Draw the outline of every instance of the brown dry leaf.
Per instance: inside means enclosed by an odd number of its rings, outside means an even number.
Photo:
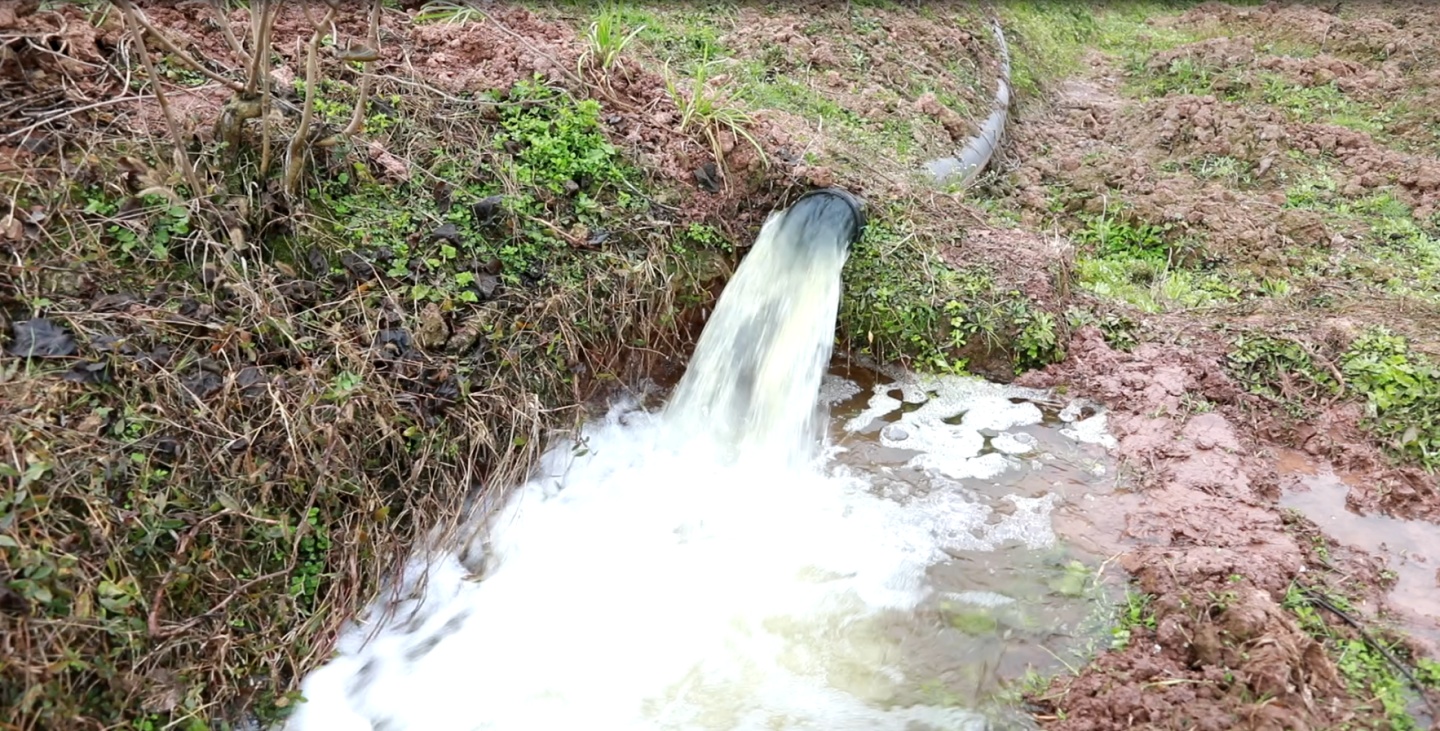
[[[23,222],[12,214],[0,219],[0,236],[10,241],[17,241],[22,238],[24,231]]]
[[[409,168],[405,161],[386,150],[379,142],[371,140],[367,145],[371,159],[382,168],[383,175],[399,182],[407,182],[410,178]]]

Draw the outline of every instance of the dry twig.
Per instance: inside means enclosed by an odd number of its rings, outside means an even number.
[[[136,24],[147,34],[153,37],[165,51],[196,72],[237,92],[243,91],[245,87],[240,83],[211,71],[177,46],[149,22],[141,11],[134,7],[130,0],[115,0],[125,13],[127,20]]]
[[[182,132],[170,108],[163,91],[159,75],[149,54],[144,39],[144,24],[130,0],[117,0],[135,37],[137,51],[149,77],[149,82],[154,92],[172,138],[174,161],[182,170],[187,182],[191,188],[191,196],[201,197],[206,193],[185,149]]]
[[[318,83],[318,46],[327,26],[331,24],[336,12],[334,6],[329,6],[323,19],[313,25],[314,30],[308,43],[306,67],[306,89],[300,122],[287,148],[284,181],[284,188],[291,196],[298,195],[306,145],[314,115],[314,100]],[[308,7],[306,13],[309,18]]]
[[[373,0],[369,17],[368,46],[359,50],[368,52],[368,60],[364,60],[363,69],[355,107],[351,120],[345,129],[341,132],[341,136],[353,136],[362,132],[364,128],[365,114],[372,81],[371,73],[375,62],[379,56],[379,31],[382,8],[382,0]]]
[[[229,21],[224,6],[224,0],[212,0],[211,7],[215,15],[215,21],[235,56],[250,65],[249,56],[230,27]],[[263,48],[255,45],[256,49]]]

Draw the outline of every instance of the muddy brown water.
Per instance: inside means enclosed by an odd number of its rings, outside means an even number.
[[[1395,574],[1395,581],[1387,595],[1387,601],[1405,632],[1435,648],[1440,648],[1440,525],[1416,520],[1403,520],[1380,514],[1361,514],[1347,506],[1347,496],[1351,488],[1345,477],[1296,453],[1285,453],[1280,461],[1282,472],[1290,477],[1293,486],[1282,495],[1280,505],[1293,509],[1316,524],[1330,540],[1384,559],[1387,569]]]
[[[1058,542],[1046,548],[1032,549],[1016,540],[989,551],[948,551],[949,559],[933,566],[927,575],[936,592],[921,606],[921,622],[934,624],[913,642],[902,641],[907,667],[934,674],[919,696],[895,701],[957,704],[1001,710],[999,727],[1030,727],[1030,722],[1004,710],[1003,693],[1031,672],[1046,677],[1078,666],[1110,643],[1115,602],[1124,596],[1124,575],[1102,551],[1110,536],[1118,535],[1120,516],[1092,509],[1120,488],[1114,461],[1103,446],[1078,442],[1062,435],[1057,405],[1041,405],[1044,423],[1005,430],[1030,436],[1035,446],[1024,468],[1010,470],[990,479],[970,479],[940,486],[934,477],[906,465],[919,452],[882,445],[879,432],[916,406],[909,403],[856,431],[845,431],[843,424],[863,412],[876,384],[890,380],[866,368],[836,362],[830,370],[831,378],[850,382],[831,404],[830,438],[841,450],[834,461],[873,476],[875,492],[902,501],[939,489],[959,489],[993,510],[992,522],[1016,510],[1007,497],[1038,498],[1054,496],[1050,520]],[[894,619],[896,632],[915,632],[917,619],[913,614]],[[988,433],[983,454],[995,451]]]

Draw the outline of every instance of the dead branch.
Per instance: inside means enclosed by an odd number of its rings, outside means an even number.
[[[256,0],[261,11],[258,23],[252,14],[252,35],[256,38],[255,47],[266,51],[256,53],[247,86],[253,89],[258,83],[261,108],[260,113],[262,136],[262,146],[259,176],[262,180],[268,175],[271,159],[271,131],[269,118],[271,99],[269,60],[269,49],[271,48],[274,22],[278,13],[279,2],[273,4],[268,0]]]
[[[350,122],[340,134],[344,136],[353,136],[363,131],[367,104],[372,80],[371,73],[380,50],[379,39],[380,20],[382,9],[382,0],[373,0],[369,19],[368,42],[368,49],[370,60],[364,61],[361,80],[356,105]]]
[[[211,7],[215,14],[215,21],[220,28],[223,36],[235,55],[249,66],[249,57],[244,48],[231,29],[228,18],[224,8],[225,0],[212,0]],[[257,51],[261,47],[256,46]]]
[[[284,182],[285,190],[293,196],[298,194],[306,144],[314,114],[314,100],[319,81],[318,62],[318,52],[319,44],[327,26],[333,21],[336,11],[333,6],[328,6],[325,16],[320,22],[312,24],[314,29],[308,44],[306,68],[306,90],[300,123],[287,148]],[[306,16],[310,17],[309,11],[306,7]]]
[[[128,0],[115,0],[128,19],[132,19],[145,33],[150,35],[168,53],[198,73],[237,92],[244,91],[244,85],[213,72],[188,55],[151,24],[139,10]]]
[[[164,94],[159,74],[148,52],[144,37],[144,26],[137,11],[129,0],[116,0],[121,8],[135,41],[135,46],[149,78],[149,82],[164,117],[172,139],[174,161],[182,170],[191,189],[191,195],[197,198],[204,196],[206,191],[201,185],[197,174],[185,149],[184,137]]]

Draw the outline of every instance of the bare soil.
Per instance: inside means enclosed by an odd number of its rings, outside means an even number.
[[[1390,721],[1347,689],[1335,652],[1299,623],[1289,604],[1297,587],[1331,587],[1352,598],[1360,621],[1434,633],[1440,621],[1387,606],[1383,560],[1326,540],[1323,529],[1280,507],[1282,491],[1302,488],[1295,469],[1332,468],[1346,479],[1349,509],[1433,522],[1440,518],[1440,490],[1435,475],[1397,461],[1365,428],[1364,404],[1319,393],[1306,400],[1313,418],[1300,419],[1237,383],[1225,367],[1234,332],[1297,333],[1329,363],[1367,326],[1384,325],[1408,336],[1416,350],[1436,353],[1434,304],[1368,291],[1368,283],[1336,276],[1314,287],[1338,294],[1338,304],[1316,309],[1306,298],[1149,314],[1082,292],[1072,301],[1113,307],[1140,323],[1139,346],[1119,351],[1092,325],[1073,332],[1066,361],[1020,377],[1021,384],[1059,388],[1105,403],[1131,489],[1098,499],[1092,512],[1121,517],[1119,534],[1086,539],[1106,544],[1152,602],[1154,625],[1138,628],[1130,643],[1030,697],[1045,728],[1093,730],[1131,728],[1255,729],[1390,728]],[[1216,269],[1284,279],[1318,258],[1340,260],[1369,234],[1363,222],[1287,205],[1287,188],[1324,166],[1341,201],[1384,191],[1402,201],[1418,226],[1433,226],[1440,186],[1434,126],[1407,106],[1433,104],[1436,88],[1434,28],[1440,20],[1429,6],[1347,2],[1334,6],[1271,3],[1251,9],[1210,2],[1179,15],[1153,18],[1152,25],[1217,36],[1131,60],[1091,50],[1073,77],[1055,82],[1046,104],[1027,107],[1011,131],[1010,165],[994,189],[1027,230],[1051,228],[1064,216],[1118,211],[1125,220],[1168,225],[1202,243],[1203,255]],[[1368,131],[1297,114],[1260,92],[1267,74],[1280,74],[1291,88],[1333,87],[1348,104],[1371,110],[1404,100]],[[1237,160],[1244,176],[1210,178],[1198,161]],[[1417,657],[1433,657],[1438,648],[1417,640],[1409,644]]]

